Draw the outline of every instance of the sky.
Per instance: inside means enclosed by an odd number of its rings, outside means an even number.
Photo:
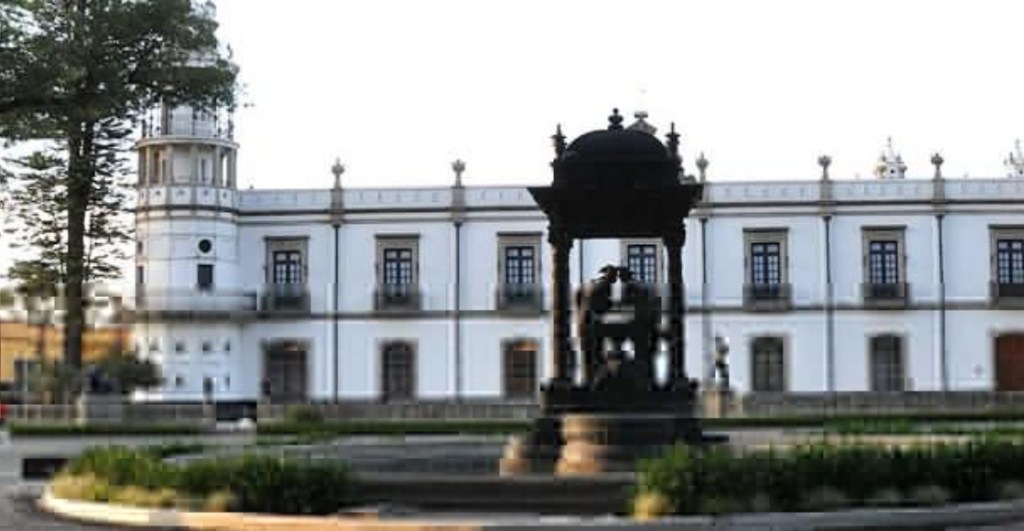
[[[909,176],[931,176],[930,154],[942,151],[946,176],[1002,176],[1005,157],[1024,129],[1024,49],[1019,42],[1024,3],[1011,1],[668,1],[453,1],[219,0],[220,37],[233,48],[249,106],[237,115],[240,181],[244,188],[329,187],[331,163],[339,156],[347,168],[342,182],[353,187],[446,185],[452,181],[451,160],[466,160],[465,184],[541,184],[550,180],[550,136],[559,122],[569,139],[605,124],[613,106],[627,116],[644,109],[662,136],[673,120],[682,137],[685,168],[693,173],[696,154],[703,151],[710,162],[709,180],[807,179],[818,176],[817,157],[824,152],[833,157],[832,174],[837,178],[868,178],[888,136],[907,162]]]
[[[241,188],[314,188],[332,185],[330,167],[337,156],[345,164],[344,187],[440,186],[452,183],[451,160],[464,159],[466,185],[542,184],[550,181],[551,135],[559,122],[569,139],[604,126],[613,106],[629,118],[642,109],[663,136],[672,121],[681,135],[685,169],[692,174],[697,153],[707,154],[709,180],[815,179],[820,173],[816,160],[823,153],[833,157],[831,173],[837,179],[869,178],[888,136],[907,164],[909,178],[931,176],[930,154],[942,152],[945,176],[999,177],[1005,175],[1003,161],[1024,129],[1024,50],[1020,38],[1024,1],[869,0],[677,1],[524,0],[505,2],[481,0],[287,0],[218,0],[219,37],[232,48],[245,90],[236,120]],[[6,271],[12,253],[0,247],[0,270]]]

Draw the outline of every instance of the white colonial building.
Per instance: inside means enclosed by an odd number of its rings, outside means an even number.
[[[548,371],[551,262],[546,237],[547,222],[524,186],[462,187],[463,164],[455,163],[455,185],[435,188],[344,189],[341,164],[334,166],[334,188],[314,190],[238,190],[231,127],[223,118],[179,109],[162,113],[140,141],[137,214],[137,342],[140,353],[162,364],[166,382],[141,398],[176,402],[201,400],[207,385],[218,401],[254,401],[266,391],[275,400],[361,400],[532,399]],[[692,378],[707,378],[716,336],[729,340],[732,383],[742,392],[1024,389],[1024,158],[1019,147],[1007,160],[1008,176],[951,180],[941,176],[941,157],[933,156],[933,175],[906,177],[906,166],[890,145],[880,158],[874,180],[837,181],[829,178],[827,157],[822,157],[820,180],[705,182],[704,197],[688,221],[684,260],[687,370]],[[660,242],[591,240],[572,246],[571,277],[577,284],[608,263],[628,265],[643,282],[663,282],[666,260]],[[695,162],[703,182],[707,160]]]

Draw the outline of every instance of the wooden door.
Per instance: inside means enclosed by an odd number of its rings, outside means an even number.
[[[995,358],[996,386],[996,391],[1024,391],[1024,334],[1006,334],[996,338]]]

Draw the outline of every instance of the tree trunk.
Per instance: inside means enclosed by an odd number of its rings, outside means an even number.
[[[68,232],[65,295],[66,314],[65,329],[65,361],[74,371],[82,367],[82,339],[84,327],[84,308],[83,285],[85,280],[84,255],[85,223],[93,170],[91,161],[93,146],[93,123],[83,123],[81,129],[75,129],[73,134],[69,135],[68,184],[68,217],[67,222]]]

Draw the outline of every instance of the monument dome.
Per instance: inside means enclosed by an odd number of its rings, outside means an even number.
[[[664,144],[651,134],[642,130],[622,127],[622,117],[616,108],[610,117],[608,129],[591,131],[578,137],[566,148],[556,150],[557,156],[553,164],[555,171],[554,187],[579,188],[657,188],[678,186],[681,161],[678,155],[678,136],[673,130],[668,136],[668,145]],[[556,143],[562,138],[556,135]]]

